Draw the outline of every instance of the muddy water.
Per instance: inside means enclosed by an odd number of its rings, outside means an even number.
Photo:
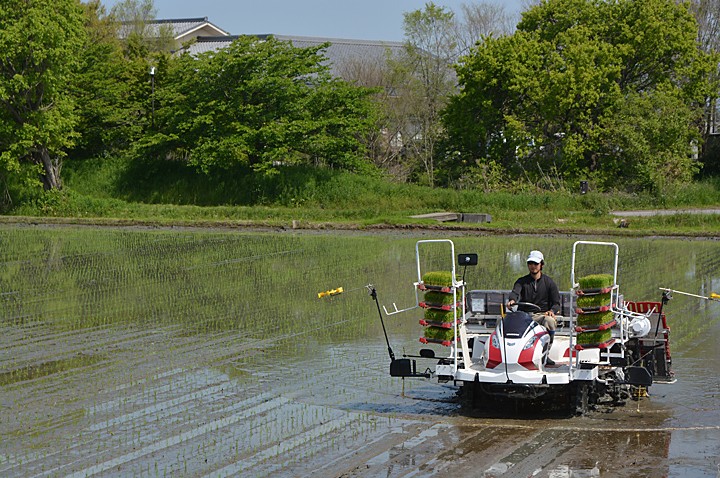
[[[2,228],[0,238],[0,476],[447,476],[717,476],[720,462],[720,318],[720,303],[676,295],[668,306],[677,384],[651,386],[650,396],[612,410],[602,409],[583,417],[484,415],[460,406],[454,388],[423,380],[401,380],[388,377],[388,354],[376,309],[363,286],[373,282],[383,305],[405,307],[413,301],[415,237],[316,236],[160,231],[99,231],[83,229]],[[720,244],[712,241],[650,240],[620,240],[619,284],[627,299],[659,300],[659,286],[705,295],[720,290]],[[477,288],[507,288],[524,269],[524,256],[530,248],[541,248],[547,257],[546,271],[565,289],[569,288],[571,238],[456,238],[457,252],[480,252],[481,266],[466,271],[466,282]],[[417,353],[421,332],[417,314],[409,312],[386,318],[393,353]],[[588,273],[603,268],[608,259],[601,252],[586,259]],[[318,299],[317,292],[343,286],[344,294]],[[429,258],[429,266],[443,267],[444,254]]]

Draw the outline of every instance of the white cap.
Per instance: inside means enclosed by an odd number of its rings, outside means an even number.
[[[532,250],[527,258],[526,262],[531,262],[540,263],[544,262],[544,258],[543,254],[539,251],[537,250]]]

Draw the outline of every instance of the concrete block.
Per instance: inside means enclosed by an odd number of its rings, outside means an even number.
[[[460,221],[470,223],[491,223],[491,215],[482,213],[461,213],[461,217]]]
[[[419,219],[432,219],[436,220],[440,222],[447,222],[458,221],[460,218],[460,214],[456,213],[448,212],[440,212],[438,213],[434,213],[418,215],[411,216],[412,218]]]

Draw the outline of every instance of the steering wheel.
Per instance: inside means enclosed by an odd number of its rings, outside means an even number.
[[[532,313],[540,312],[541,308],[537,305],[533,303],[525,302],[518,302],[514,305],[516,305],[518,310],[525,312]]]

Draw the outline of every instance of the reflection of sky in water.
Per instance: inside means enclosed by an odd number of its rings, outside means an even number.
[[[717,374],[720,369],[720,353],[717,345],[720,341],[720,324],[716,322],[711,325],[683,350],[675,350],[673,367],[679,381],[673,385],[654,385],[651,389],[651,398],[672,409],[673,415],[668,422],[672,435],[669,453],[670,463],[670,476],[695,477],[718,477],[720,462],[720,379]]]
[[[695,278],[696,268],[696,264],[697,258],[695,253],[691,254],[691,260],[688,261],[687,269],[685,273],[685,276],[686,280],[692,280]]]
[[[518,271],[525,269],[525,261],[521,253],[515,252],[508,252],[507,257],[508,263],[512,266],[513,270]]]
[[[711,279],[711,292],[717,292],[719,289],[720,291],[720,277],[715,277]]]
[[[669,455],[670,461],[670,477],[713,477],[720,476],[720,435],[719,431],[694,430],[678,430],[673,432]]]

